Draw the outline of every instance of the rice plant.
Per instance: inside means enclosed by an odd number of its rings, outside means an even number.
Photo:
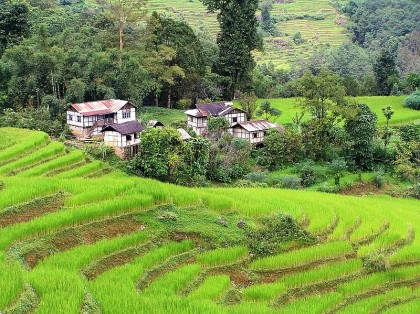
[[[266,270],[277,270],[291,268],[317,261],[335,258],[341,256],[352,253],[353,249],[350,243],[336,241],[338,242],[330,242],[311,247],[305,248],[287,253],[285,253],[258,259],[251,263],[250,268],[257,271]]]
[[[221,248],[205,252],[198,255],[197,260],[200,263],[207,266],[212,266],[229,264],[247,255],[249,252],[247,248],[243,246],[236,246],[229,248]]]

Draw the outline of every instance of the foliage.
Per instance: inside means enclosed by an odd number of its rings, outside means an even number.
[[[281,252],[281,245],[289,241],[296,241],[302,244],[309,244],[314,243],[315,239],[311,234],[298,225],[292,217],[285,215],[277,215],[279,216],[269,217],[262,219],[258,228],[254,228],[248,227],[245,229],[245,233],[247,245],[253,255],[257,257],[272,255]]]
[[[46,108],[26,108],[18,111],[14,111],[13,109],[5,109],[2,116],[0,116],[0,126],[3,127],[9,126],[12,127],[16,127],[34,130],[39,130],[55,136],[58,136],[63,133],[68,134],[69,130],[65,127],[63,122],[59,120],[55,117],[51,117],[49,110]]]
[[[341,114],[344,108],[347,104],[344,97],[345,95],[345,90],[339,77],[326,69],[321,69],[319,75],[315,76],[311,72],[306,72],[299,82],[300,89],[303,95],[304,99],[301,105],[303,110],[312,114],[317,119],[321,119],[325,118],[330,110],[334,113]]]
[[[258,116],[264,116],[265,119],[268,120],[270,116],[279,116],[283,113],[278,109],[276,108],[271,106],[270,102],[267,101],[263,101],[265,102],[261,103],[259,109],[254,113]]]
[[[392,133],[389,128],[389,122],[392,117],[394,114],[395,113],[391,106],[388,106],[381,109],[384,116],[386,120],[386,127],[383,135],[385,147],[389,144],[390,137],[392,136]]]
[[[376,131],[377,117],[366,104],[358,104],[359,111],[353,119],[346,120],[345,127],[349,142],[347,147],[346,158],[355,163],[356,167],[363,170],[371,169],[373,165],[373,142]]]
[[[392,45],[386,48],[382,49],[374,65],[374,71],[379,95],[390,95],[392,90],[393,86],[398,83],[398,71],[396,67],[396,63],[395,56]]]
[[[288,127],[282,132],[276,129],[270,130],[267,133],[264,138],[264,145],[261,149],[261,153],[257,160],[258,164],[263,166],[270,170],[276,170],[287,163],[299,161],[302,157],[303,153],[303,147],[301,135],[293,128]]]
[[[400,126],[400,135],[401,139],[405,142],[420,142],[420,124],[409,123],[409,124],[404,125]]]
[[[336,186],[339,186],[340,184],[340,179],[343,175],[343,173],[347,170],[347,166],[346,161],[342,158],[338,158],[340,159],[336,159],[329,163],[328,167],[330,169],[334,176],[334,182]]]
[[[250,92],[251,93],[244,93],[240,95],[239,104],[242,109],[246,112],[246,116],[247,120],[252,120],[253,115],[257,107],[257,98],[255,94]]]
[[[156,178],[163,181],[167,181],[183,185],[200,185],[205,184],[203,177],[206,173],[206,166],[209,156],[209,145],[208,141],[202,138],[195,138],[187,142],[182,141],[180,134],[174,129],[168,127],[163,129],[153,128],[147,130],[142,133],[140,145],[140,152],[133,160],[130,165],[133,172],[139,171],[143,175],[147,177]]]
[[[22,1],[15,1],[7,0],[0,3],[0,58],[3,53],[5,49],[9,46],[20,43],[24,37],[28,35],[29,31],[29,6],[26,2]]]
[[[208,120],[207,125],[208,135],[213,141],[217,141],[220,140],[230,126],[230,124],[226,117],[222,116],[218,117],[209,117]]]
[[[252,149],[252,145],[248,141],[237,138],[233,138],[229,135],[226,135],[217,142],[213,142],[210,149],[210,154],[209,161],[207,165],[207,175],[209,179],[225,183],[229,183],[236,179],[242,178],[246,174],[249,172],[249,161]]]
[[[140,21],[144,14],[143,10],[147,0],[133,0],[129,1],[117,0],[96,0],[98,4],[101,8],[105,10],[106,16],[109,20],[118,25],[119,39],[119,49],[123,51],[124,43],[123,34],[125,29],[129,26],[133,27]]]
[[[409,97],[404,100],[404,105],[409,108],[413,109],[420,110],[420,91],[414,91]]]
[[[349,1],[344,10],[348,14],[353,23],[349,27],[355,41],[365,46],[374,48],[385,44],[390,38],[397,37],[401,37],[409,33],[417,27],[417,21],[420,19],[418,2],[409,0],[373,0],[371,1]]]
[[[262,45],[260,37],[257,31],[258,23],[255,14],[258,8],[259,0],[233,0],[228,2],[221,0],[203,0],[202,2],[207,6],[210,12],[218,11],[218,19],[220,26],[220,33],[218,34],[217,41],[219,48],[219,62],[217,66],[217,72],[221,75],[229,78],[231,86],[226,86],[227,90],[226,96],[233,99],[238,90],[246,86],[250,79],[250,75],[255,65],[251,52]]]

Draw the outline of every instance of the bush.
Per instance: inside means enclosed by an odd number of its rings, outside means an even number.
[[[375,173],[373,180],[374,185],[378,188],[382,188],[384,184],[383,172],[382,174],[382,172],[379,172]]]
[[[368,273],[378,272],[385,271],[389,268],[389,264],[388,260],[386,256],[383,252],[379,251],[373,251],[369,256],[364,259],[364,266],[366,269]]]
[[[409,97],[404,100],[404,106],[412,109],[419,110],[420,110],[420,91],[414,91]]]
[[[315,171],[313,168],[309,167],[306,167],[301,170],[300,175],[301,181],[301,185],[304,187],[308,187],[312,185],[316,182],[316,178]]]
[[[248,174],[243,178],[246,180],[253,182],[257,182],[261,183],[267,180],[267,174],[264,172],[252,172]]]
[[[293,175],[283,175],[282,177],[281,175],[280,182],[275,186],[278,187],[279,187],[287,189],[300,189],[301,187],[301,178],[297,176]]]
[[[416,124],[412,123],[400,127],[400,135],[401,139],[405,142],[420,142],[420,124]]]
[[[279,253],[281,250],[281,244],[290,241],[296,241],[303,244],[312,244],[315,242],[315,238],[298,224],[296,222],[292,217],[280,214],[280,216],[266,217],[261,220],[261,224],[259,228],[255,229],[245,226],[245,231],[246,241],[251,253],[257,257],[270,255]]]
[[[234,186],[236,187],[243,188],[267,188],[268,186],[268,184],[267,183],[248,181],[250,180],[238,180],[235,184]]]
[[[176,104],[176,109],[187,109],[192,105],[192,101],[189,99],[180,99]]]

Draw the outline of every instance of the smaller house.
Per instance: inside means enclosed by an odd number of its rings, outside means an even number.
[[[148,124],[149,127],[154,128],[164,128],[164,124],[157,120],[150,120]]]
[[[217,102],[219,103],[196,104],[196,109],[189,110],[184,113],[187,115],[187,127],[192,128],[197,135],[205,135],[207,131],[207,123],[209,117],[217,117],[224,116],[229,122],[231,127],[232,126],[237,123],[246,121],[246,114],[243,110],[233,107],[233,103],[229,102]]]
[[[242,122],[235,124],[232,128],[232,133],[233,137],[243,139],[248,141],[253,144],[257,144],[262,143],[267,131],[274,128],[282,128],[280,125],[274,124],[266,120],[255,120],[253,121]]]
[[[104,135],[104,141],[105,145],[109,146],[114,148],[117,155],[123,158],[127,156],[133,156],[138,153],[140,139],[139,134],[147,128],[141,125],[138,121],[128,121],[130,122],[118,123],[113,123],[106,126],[102,131]]]

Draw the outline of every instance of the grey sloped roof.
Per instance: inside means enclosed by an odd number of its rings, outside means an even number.
[[[189,110],[185,112],[188,116],[189,115],[197,117],[219,116],[223,116],[235,110],[239,111],[244,112],[243,110],[233,107],[233,103],[229,102],[217,102],[213,103],[201,104],[196,104],[196,109]]]
[[[102,132],[109,131],[115,131],[123,135],[142,132],[142,131],[146,129],[146,128],[137,121],[130,121],[128,122],[123,123],[115,124],[117,123],[110,124],[104,128]]]

